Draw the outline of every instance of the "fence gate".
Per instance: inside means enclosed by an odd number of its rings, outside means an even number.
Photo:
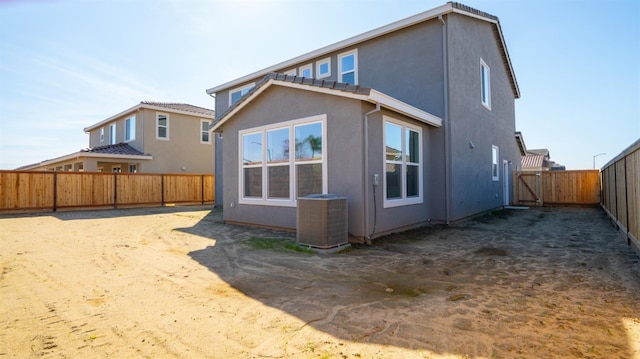
[[[543,202],[542,195],[543,197],[542,177],[540,172],[515,172],[516,180],[514,180],[515,186],[514,190],[515,194],[514,198],[515,204],[524,204],[538,206],[542,206]]]

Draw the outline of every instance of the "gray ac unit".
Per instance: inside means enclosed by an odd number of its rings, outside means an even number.
[[[338,251],[349,246],[348,237],[348,227],[347,198],[328,194],[323,195],[311,195],[297,200],[297,241],[298,245],[308,247],[318,252],[325,253],[330,253]]]

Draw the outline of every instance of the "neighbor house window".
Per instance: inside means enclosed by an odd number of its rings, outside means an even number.
[[[338,55],[338,71],[339,77],[338,82],[353,84],[357,84],[357,49],[349,52]]]
[[[242,88],[237,88],[229,91],[229,106],[230,106],[237,102],[243,96],[249,92],[256,85],[252,83],[246,86],[240,87]]]
[[[126,119],[125,122],[125,141],[130,141],[135,140],[136,121],[136,117],[132,115],[132,117]]]
[[[158,113],[157,112],[156,119],[156,139],[167,140],[169,139],[169,123],[170,119],[168,114]]]
[[[116,124],[114,123],[109,126],[109,144],[112,145],[116,144]]]
[[[100,132],[99,139],[100,137],[100,142],[104,142],[104,133],[105,135],[104,127],[100,128]]]
[[[321,60],[316,63],[316,70],[317,78],[322,78],[330,76],[331,74],[330,58],[326,58],[326,59]]]
[[[309,118],[285,122],[263,127],[245,130],[240,132],[240,154],[241,164],[239,184],[241,203],[250,204],[260,204],[290,206],[295,206],[296,199],[311,194],[319,194],[327,192],[326,163],[324,152],[326,145],[324,141],[326,116],[322,115]]]
[[[495,181],[499,181],[499,169],[498,165],[499,157],[499,150],[498,146],[493,145],[492,148],[492,180]]]
[[[200,142],[203,143],[211,143],[209,128],[211,122],[206,120],[201,120]]]
[[[421,128],[413,125],[392,119],[385,116],[384,129],[384,164],[385,168],[384,187],[384,207],[390,207],[422,203],[422,185],[423,181],[422,168],[422,153]]]
[[[486,63],[481,59],[481,100],[482,104],[488,109],[491,109],[491,102],[490,79],[490,69]]]
[[[135,164],[130,164],[129,167],[129,173],[137,173],[137,165]]]
[[[313,68],[312,64],[307,64],[309,65],[302,66],[299,70],[300,76],[307,78],[312,78],[313,76]]]

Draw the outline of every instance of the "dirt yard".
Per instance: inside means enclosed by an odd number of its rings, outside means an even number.
[[[369,247],[361,246],[329,256],[293,251],[291,234],[223,225],[220,212],[206,207],[138,209],[0,216],[0,358],[143,358],[640,358],[640,259],[599,209],[536,209],[498,212],[446,228],[433,227],[382,238]]]

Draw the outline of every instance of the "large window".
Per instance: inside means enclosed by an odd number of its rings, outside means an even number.
[[[114,123],[109,126],[109,144],[112,145],[116,144],[116,124]]]
[[[238,88],[229,91],[229,106],[230,106],[237,102],[240,98],[246,94],[252,89],[254,88],[255,84],[251,84]]]
[[[490,79],[490,69],[486,63],[481,59],[481,74],[480,72],[481,80],[481,102],[487,109],[491,109],[491,102]]]
[[[168,114],[158,113],[156,115],[156,139],[167,140],[169,139],[169,123],[170,119]]]
[[[385,116],[384,129],[384,164],[385,168],[384,187],[384,207],[390,207],[422,203],[422,185],[423,181],[422,168],[422,150],[421,131],[420,127],[392,119]]]
[[[211,122],[206,120],[201,120],[200,131],[200,142],[204,144],[211,143],[209,128]]]
[[[131,117],[126,119],[125,122],[125,141],[127,142],[135,140],[135,136],[136,136],[135,132],[136,128],[136,118],[137,117],[133,116]]]
[[[311,194],[326,193],[327,189],[326,170],[326,160],[324,156],[325,142],[325,129],[326,115],[286,122],[258,128],[241,131],[240,136],[241,169],[240,174],[240,203],[246,203],[291,206],[295,206],[296,199]]]
[[[498,146],[493,145],[492,148],[492,180],[495,181],[499,181],[499,168],[498,164],[499,160],[499,150]]]
[[[358,83],[357,72],[357,49],[349,52],[338,55],[338,71],[339,77],[338,81],[343,83],[356,84]]]

